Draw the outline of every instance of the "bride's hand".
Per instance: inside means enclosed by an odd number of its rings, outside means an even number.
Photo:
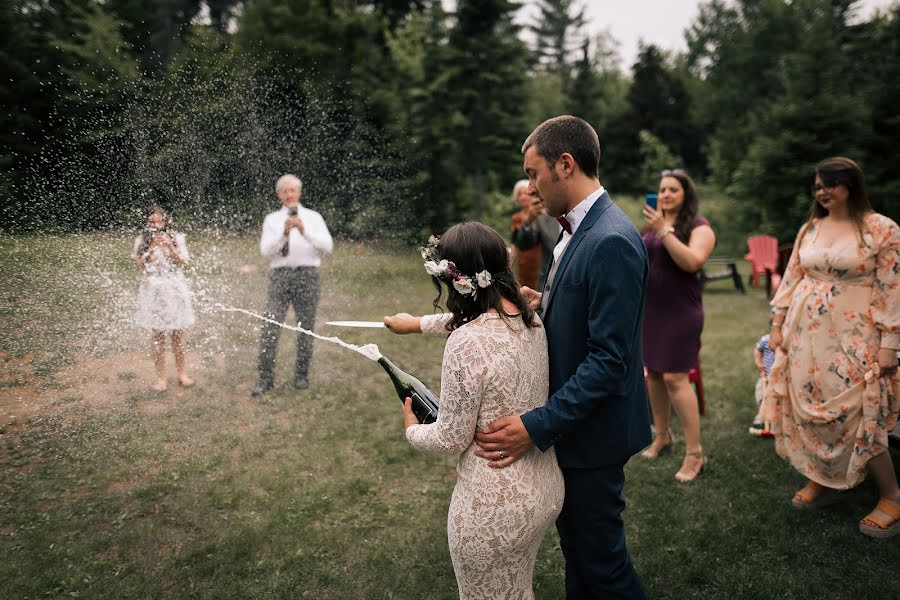
[[[412,399],[409,397],[407,397],[402,408],[404,416],[404,429],[414,425],[420,424],[412,409]]]
[[[421,317],[415,317],[408,313],[399,313],[392,316],[385,316],[383,320],[385,324],[392,332],[400,334],[421,333]]]

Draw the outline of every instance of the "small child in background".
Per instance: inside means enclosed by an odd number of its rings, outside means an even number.
[[[775,351],[769,347],[770,336],[767,334],[761,337],[754,349],[754,360],[759,371],[759,378],[756,385],[755,392],[755,399],[757,407],[757,413],[750,428],[749,432],[753,435],[761,437],[772,437],[773,435],[769,430],[768,423],[764,423],[760,414],[761,406],[764,396],[768,379],[775,357]]]
[[[184,234],[172,230],[169,216],[163,209],[154,205],[148,208],[146,224],[143,233],[136,238],[131,256],[143,274],[137,296],[137,308],[135,319],[138,326],[151,332],[150,350],[156,367],[157,382],[152,389],[163,393],[167,388],[165,353],[166,334],[170,335],[179,384],[184,387],[191,387],[195,382],[186,373],[186,347],[184,330],[194,324],[195,318],[192,306],[192,295],[188,281],[182,272],[190,260]]]

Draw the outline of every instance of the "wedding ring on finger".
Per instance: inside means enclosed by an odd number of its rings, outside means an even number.
[[[503,451],[499,451],[499,456],[500,460],[503,460],[505,457],[505,455]]]

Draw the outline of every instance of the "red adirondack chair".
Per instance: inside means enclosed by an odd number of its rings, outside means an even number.
[[[778,242],[776,238],[766,235],[751,236],[747,241],[749,252],[744,258],[751,263],[751,272],[749,278],[750,286],[759,287],[759,277],[765,274],[767,283],[767,293],[771,294],[780,282],[780,276],[777,271],[778,261]]]

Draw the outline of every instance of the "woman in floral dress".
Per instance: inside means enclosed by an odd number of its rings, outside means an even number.
[[[835,499],[834,490],[851,489],[871,475],[879,488],[880,500],[874,510],[860,522],[860,531],[874,537],[890,537],[900,532],[900,492],[888,448],[888,434],[898,421],[900,382],[897,378],[897,350],[900,346],[900,229],[894,221],[871,210],[861,169],[850,158],[829,158],[817,165],[814,189],[815,199],[809,221],[800,230],[784,277],[774,299],[770,344],[776,351],[764,408],[775,434],[777,452],[809,480],[794,496],[791,503],[799,509],[820,506]]]

